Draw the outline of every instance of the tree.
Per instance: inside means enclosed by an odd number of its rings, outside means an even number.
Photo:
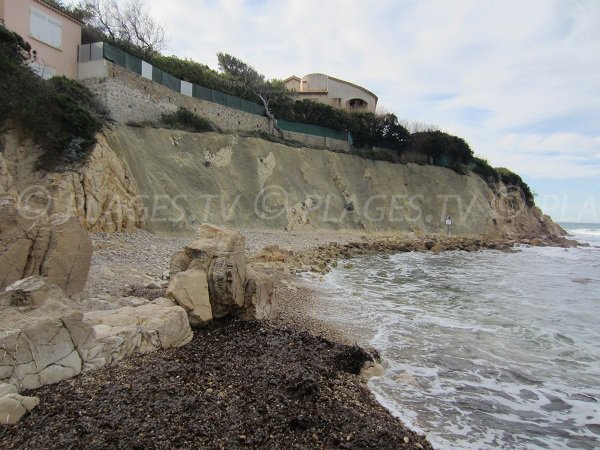
[[[276,123],[275,117],[271,111],[271,103],[290,94],[285,87],[283,81],[274,79],[268,81],[265,76],[259,73],[251,66],[239,59],[231,55],[224,53],[217,54],[220,69],[224,74],[228,76],[232,85],[240,91],[239,95],[244,96],[247,92],[251,92],[260,99],[265,109],[266,114],[270,121],[270,126],[273,127]]]
[[[144,8],[144,0],[130,0],[121,8],[116,0],[86,0],[81,7],[90,15],[87,24],[94,31],[99,32],[111,42],[135,47],[142,51],[142,56],[149,59],[164,48],[166,44],[165,32],[163,26],[156,22]]]

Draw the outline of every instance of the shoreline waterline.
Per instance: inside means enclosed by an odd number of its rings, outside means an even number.
[[[354,329],[362,344],[376,347],[385,359],[387,374],[368,383],[378,400],[411,428],[425,433],[436,448],[554,448],[571,444],[579,448],[594,448],[598,438],[598,427],[592,418],[597,416],[600,396],[589,382],[579,390],[570,392],[568,382],[535,379],[540,369],[529,374],[531,363],[571,365],[568,353],[583,345],[590,345],[595,359],[600,355],[590,336],[572,335],[569,329],[558,330],[547,337],[543,333],[555,325],[551,316],[548,324],[535,325],[537,317],[548,316],[552,303],[545,297],[527,294],[527,287],[545,286],[544,296],[573,291],[572,286],[583,289],[583,297],[567,302],[566,311],[585,308],[586,292],[600,281],[598,243],[591,239],[589,248],[568,249],[529,247],[517,248],[514,253],[490,251],[475,253],[456,252],[388,255],[371,255],[342,262],[323,282],[325,316],[333,323],[352,332],[357,323],[363,323]],[[591,273],[570,273],[566,281],[560,278],[561,267],[571,267],[580,255],[592,258]],[[552,424],[553,415],[576,421],[576,425],[561,438],[562,431]],[[526,273],[532,269],[543,272],[545,262],[550,266],[561,263],[556,271],[532,280]],[[584,309],[572,321],[584,327],[594,327],[587,319],[594,313]],[[503,421],[511,415],[525,425],[512,429],[517,438],[506,437],[510,429]],[[519,357],[541,353],[541,359],[519,367]],[[474,426],[462,418],[463,414],[486,416]],[[507,304],[506,311],[500,312],[491,308],[498,302]],[[514,313],[523,315],[524,322],[511,325]],[[448,398],[447,411],[440,407],[439,397]],[[523,304],[506,302],[509,296],[523,299]],[[552,435],[540,420],[555,428],[558,437]],[[555,360],[544,361],[545,352],[559,352],[550,356]],[[506,263],[504,272],[497,266],[500,260]],[[452,407],[463,412],[457,416],[452,416]],[[519,308],[535,312],[530,318]],[[532,348],[527,348],[528,340],[537,341]],[[396,314],[402,317],[396,321],[387,320]],[[461,373],[466,373],[471,380],[461,380]],[[419,406],[432,404],[438,411]],[[483,302],[477,314],[468,315]],[[515,392],[507,390],[512,386],[523,388]],[[528,404],[539,404],[527,413]],[[460,266],[446,274],[448,266]],[[483,437],[486,430],[499,430]],[[504,355],[499,346],[508,346]],[[498,386],[488,382],[498,378]],[[585,241],[585,236],[578,234],[577,239]],[[556,303],[560,305],[561,296],[557,294]],[[461,289],[464,282],[468,296]],[[434,293],[426,291],[433,284]],[[427,353],[437,355],[427,360]],[[569,413],[580,419],[570,419]],[[512,371],[505,369],[517,364]],[[472,439],[479,434],[480,440]]]

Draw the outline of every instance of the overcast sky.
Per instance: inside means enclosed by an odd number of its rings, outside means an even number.
[[[217,69],[216,52],[223,51],[239,57],[269,77],[277,78],[321,72],[359,84],[376,93],[381,107],[396,114],[399,118],[434,124],[446,131],[464,138],[478,154],[495,166],[505,166],[521,174],[538,195],[536,202],[557,220],[600,222],[600,0],[223,0],[146,0],[152,15],[164,24],[170,41],[165,53],[191,58]]]

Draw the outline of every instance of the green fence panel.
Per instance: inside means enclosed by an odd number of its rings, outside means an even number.
[[[192,89],[192,93],[193,97],[204,100],[208,101],[212,101],[212,90],[198,85],[194,84]]]
[[[290,122],[283,120],[278,120],[277,124],[280,129],[287,131],[300,133],[332,138],[335,139],[347,141],[347,133],[334,130],[329,128],[321,127],[316,125],[294,122]]]
[[[181,80],[165,72],[163,72],[162,77],[162,84],[170,89],[179,93],[181,92]]]
[[[132,71],[140,75],[142,74],[142,60],[129,54],[125,53],[125,66],[127,69]]]
[[[434,157],[434,164],[440,166],[447,167],[450,165],[451,159],[448,154],[443,154]]]
[[[152,69],[152,80],[157,83],[162,84],[163,71],[153,66]]]
[[[216,103],[220,104],[224,106],[227,106],[227,95],[223,93],[218,91],[212,90],[212,101]]]
[[[264,107],[260,105],[253,103],[252,104],[252,113],[260,115],[265,115],[266,113],[266,111]]]
[[[122,67],[126,67],[126,53],[123,51],[109,44],[104,43],[103,48],[103,52],[104,58]]]
[[[241,98],[229,95],[227,95],[227,106],[231,108],[236,108],[234,109],[242,110],[242,103],[241,105],[242,100]]]

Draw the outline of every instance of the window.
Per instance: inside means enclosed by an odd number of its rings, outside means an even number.
[[[58,48],[62,48],[62,27],[61,22],[53,18],[41,11],[31,8],[31,36],[36,39],[49,45]]]

